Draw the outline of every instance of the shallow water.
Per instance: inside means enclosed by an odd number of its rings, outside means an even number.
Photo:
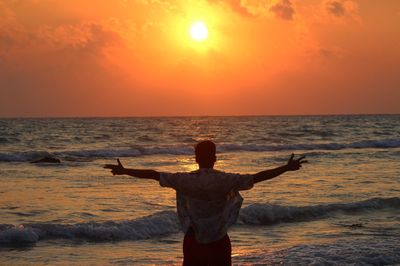
[[[196,166],[193,156],[193,146],[198,140],[212,138],[218,145],[218,169],[231,172],[252,173],[284,164],[292,152],[306,155],[309,161],[300,171],[287,173],[272,180],[257,184],[252,190],[241,193],[245,200],[237,224],[230,229],[235,264],[352,264],[399,264],[400,208],[400,115],[379,116],[235,117],[149,118],[73,119],[0,119],[0,264],[179,264],[181,260],[181,244],[182,238],[175,212],[175,191],[163,188],[153,181],[111,175],[101,166],[118,158],[127,166],[173,172],[195,170]],[[29,161],[50,155],[61,159],[61,164],[30,164]]]

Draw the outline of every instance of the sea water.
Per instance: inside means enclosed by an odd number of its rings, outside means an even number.
[[[156,181],[139,179],[127,176],[114,176],[102,166],[119,158],[126,167],[150,169],[167,172],[190,171],[197,169],[193,154],[196,141],[210,139],[217,143],[217,169],[237,173],[253,173],[285,164],[291,153],[306,155],[308,162],[301,170],[284,174],[271,180],[256,184],[252,190],[241,192],[244,202],[237,223],[230,228],[233,263],[239,265],[293,264],[310,265],[338,264],[385,265],[400,264],[400,115],[365,115],[359,116],[293,116],[128,118],[0,119],[0,264],[33,264],[103,265],[108,264],[135,265],[179,265],[182,261],[182,237],[175,207],[175,190],[160,187]],[[44,163],[34,165],[30,162],[47,156],[61,159],[61,164]]]

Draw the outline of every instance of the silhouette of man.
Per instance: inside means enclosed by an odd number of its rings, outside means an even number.
[[[159,182],[162,187],[169,187],[176,190],[177,208],[178,216],[183,230],[185,234],[183,244],[184,266],[193,265],[231,265],[231,243],[227,233],[228,227],[236,222],[243,199],[238,191],[251,189],[255,183],[274,178],[288,171],[299,170],[305,162],[303,155],[298,159],[294,159],[294,154],[292,154],[287,164],[279,167],[254,174],[239,174],[227,173],[213,169],[216,161],[216,146],[212,141],[206,140],[198,143],[195,148],[195,157],[200,169],[187,173],[165,173],[152,170],[133,169],[125,168],[118,159],[118,165],[104,165],[115,175],[128,175],[140,178],[153,179]]]

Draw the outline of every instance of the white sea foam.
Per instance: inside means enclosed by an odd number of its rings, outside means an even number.
[[[119,221],[120,222],[111,221],[99,223],[93,222],[68,225],[64,224],[36,223],[26,224],[15,227],[8,228],[0,231],[0,244],[5,245],[11,245],[33,243],[43,239],[59,238],[72,239],[87,239],[93,241],[137,240],[145,239],[178,232],[179,228],[178,219],[175,212],[169,211],[163,211],[152,215],[133,220]]]

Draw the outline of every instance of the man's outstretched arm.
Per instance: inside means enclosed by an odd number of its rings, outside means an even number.
[[[298,159],[294,159],[294,154],[292,154],[287,164],[273,169],[262,171],[256,174],[254,174],[254,183],[256,183],[274,178],[288,171],[294,171],[298,170],[302,167],[302,163],[307,163],[307,161],[303,160],[306,156],[302,156]]]
[[[103,167],[110,170],[111,168],[111,173],[114,175],[129,175],[135,177],[148,179],[152,179],[158,181],[159,181],[159,179],[160,173],[154,170],[137,169],[133,169],[125,168],[117,158],[118,165],[107,164]]]

